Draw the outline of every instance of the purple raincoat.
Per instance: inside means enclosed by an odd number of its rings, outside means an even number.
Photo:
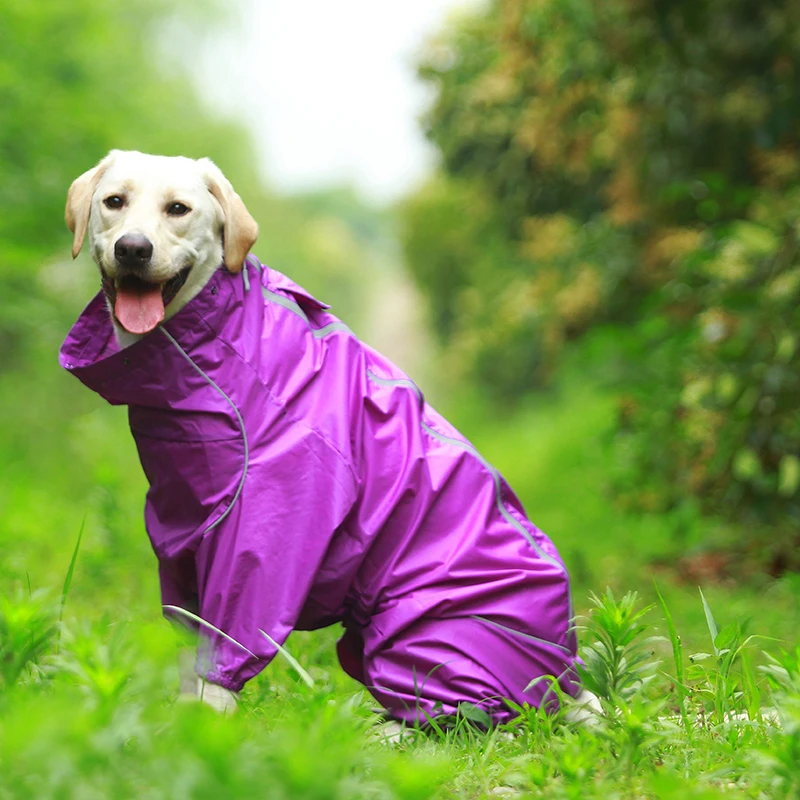
[[[527,519],[520,503],[503,479],[451,425],[426,404],[417,386],[392,363],[360,341],[326,307],[280,273],[262,266],[250,255],[240,276],[219,269],[201,293],[164,325],[123,351],[118,348],[104,294],[94,297],[73,327],[60,352],[60,364],[112,404],[128,404],[130,425],[149,484],[145,512],[147,530],[159,562],[163,604],[190,610],[237,642],[212,633],[207,640],[212,661],[199,669],[208,680],[235,691],[270,663],[277,649],[260,631],[281,645],[293,629],[314,629],[341,621],[346,629],[337,649],[344,670],[362,682],[392,716],[411,722],[439,713],[453,713],[460,703],[478,703],[498,722],[514,715],[502,699],[539,706],[548,688],[547,680],[525,689],[538,676],[555,675],[567,692],[574,695],[576,647],[567,573],[552,542]]]

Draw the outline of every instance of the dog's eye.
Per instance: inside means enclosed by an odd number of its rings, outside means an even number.
[[[176,202],[169,205],[166,210],[166,213],[171,216],[183,216],[188,213],[191,209],[184,204],[179,202]]]
[[[103,201],[104,205],[108,208],[113,210],[122,208],[124,204],[124,197],[117,195],[111,195],[113,196],[106,197]]]

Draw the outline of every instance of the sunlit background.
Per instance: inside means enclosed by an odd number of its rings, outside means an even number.
[[[354,186],[365,198],[380,203],[396,200],[422,181],[435,159],[435,150],[424,138],[418,120],[433,95],[416,76],[415,64],[427,40],[433,37],[447,18],[477,3],[466,0],[412,0],[398,4],[353,0],[337,3],[312,0],[288,3],[275,0],[243,0],[235,5],[234,20],[225,30],[214,32],[192,66],[197,91],[217,109],[243,122],[253,131],[263,177],[278,189],[293,192],[346,183]]]

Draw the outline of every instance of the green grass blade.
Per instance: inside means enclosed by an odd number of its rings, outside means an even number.
[[[202,627],[212,631],[231,643],[242,649],[250,655],[256,658],[258,657],[246,647],[232,637],[197,615],[187,610],[177,606],[171,605],[162,605],[163,609],[171,611],[196,623]]]
[[[747,653],[743,651],[740,657],[742,684],[742,690],[744,707],[747,712],[750,719],[756,719],[759,715],[761,703],[761,694],[750,659]]]
[[[677,631],[671,614],[654,578],[653,581],[654,588],[662,611],[664,615],[672,648],[676,674],[676,679],[675,683],[680,715],[684,726],[684,730],[691,734],[691,729],[685,704],[685,700],[688,693],[686,686],[682,643]]]
[[[719,656],[719,649],[716,642],[719,632],[718,628],[709,605],[700,587],[698,587],[702,601],[708,629],[711,636],[713,649],[716,656]]]
[[[267,639],[297,672],[309,688],[314,689],[315,685],[313,678],[310,675],[290,653],[263,630],[259,629],[259,633]]]
[[[65,578],[64,584],[62,589],[59,619],[60,623],[63,619],[63,614],[66,602],[71,586],[78,555],[83,535],[88,514],[89,512],[85,513],[81,524],[76,542]]]
[[[60,653],[63,617],[66,604],[73,578],[78,555],[85,527],[88,512],[86,512],[83,517],[76,542],[67,571],[61,593],[58,622],[59,624],[56,645],[56,653]],[[28,579],[29,593],[30,591],[30,579]]]

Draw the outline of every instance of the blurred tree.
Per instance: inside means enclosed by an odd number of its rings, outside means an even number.
[[[800,567],[800,557],[788,554],[800,539],[800,434],[795,413],[800,397],[797,303],[800,279],[796,232],[800,179],[800,41],[797,37],[800,2],[732,0],[494,0],[480,12],[452,25],[430,46],[419,71],[437,92],[424,124],[442,156],[442,172],[406,204],[404,242],[410,267],[430,298],[434,319],[452,358],[496,398],[509,403],[550,376],[565,341],[604,320],[638,324],[640,351],[621,412],[625,436],[619,437],[632,471],[619,475],[627,497],[660,508],[697,496],[705,508],[757,526],[778,526],[782,543],[771,548],[774,560]]]

